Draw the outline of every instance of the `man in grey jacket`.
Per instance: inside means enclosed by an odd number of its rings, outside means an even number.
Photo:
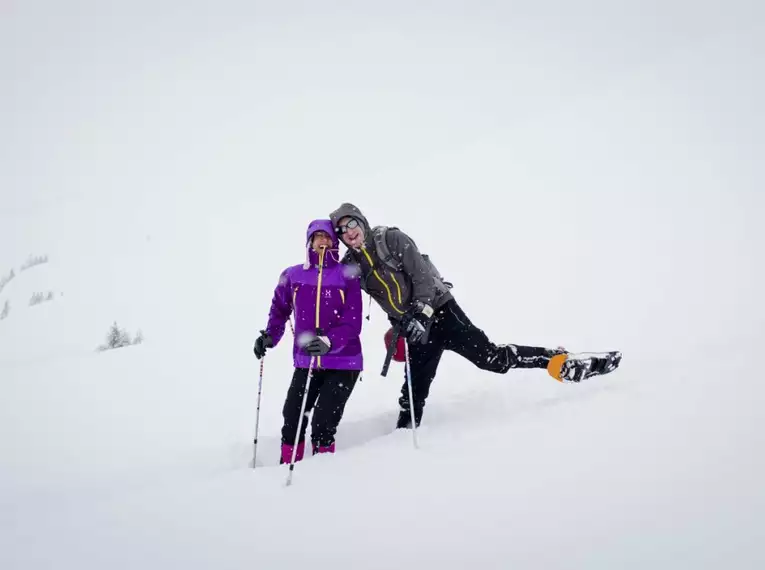
[[[420,252],[413,239],[397,227],[373,226],[354,204],[344,203],[330,215],[335,231],[348,249],[342,261],[351,271],[359,274],[362,290],[369,294],[386,313],[392,325],[398,328],[408,341],[415,423],[420,424],[425,403],[444,350],[455,351],[481,369],[503,374],[514,368],[545,368],[556,379],[562,382],[576,382],[595,375],[611,372],[620,364],[621,352],[590,354],[585,357],[570,355],[565,350],[509,344],[497,345],[490,341],[484,332],[473,324],[458,304],[450,289],[428,257]],[[398,428],[412,427],[407,385],[405,381],[401,391]]]

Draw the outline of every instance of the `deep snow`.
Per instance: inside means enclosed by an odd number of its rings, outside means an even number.
[[[0,31],[0,123],[0,278],[13,268],[16,275],[0,292],[12,310],[0,323],[0,568],[389,568],[393,567],[586,568],[761,568],[765,562],[764,389],[757,361],[765,338],[762,159],[765,148],[763,7],[754,2],[422,3],[133,3],[121,5],[82,1],[22,3],[4,7]],[[250,351],[281,269],[302,260],[304,227],[348,199],[358,204],[373,223],[400,225],[433,257],[469,316],[496,341],[565,346],[573,350],[623,350],[620,370],[578,386],[559,385],[541,371],[483,372],[447,353],[430,397],[416,451],[408,433],[393,432],[402,367],[381,379],[385,318],[375,306],[362,334],[367,368],[350,401],[334,455],[299,463],[290,489],[277,457],[281,406],[291,372],[289,347],[281,345],[266,358],[258,469],[250,468],[259,364]],[[146,341],[117,351],[95,352],[114,320]],[[30,255],[49,255],[48,263],[19,271]],[[53,300],[29,307],[32,294],[51,291]]]

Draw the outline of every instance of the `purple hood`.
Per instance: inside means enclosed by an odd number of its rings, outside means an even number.
[[[319,263],[319,254],[312,249],[311,242],[313,234],[318,231],[323,231],[327,233],[332,240],[332,248],[326,252],[324,258],[324,267],[328,267],[339,263],[339,241],[334,229],[331,221],[327,219],[319,219],[311,222],[306,231],[306,261],[303,266],[305,270],[311,267],[318,267]]]

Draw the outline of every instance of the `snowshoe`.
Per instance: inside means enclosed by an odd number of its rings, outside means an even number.
[[[620,365],[623,354],[619,351],[597,353],[576,353],[560,354],[552,357],[547,367],[548,372],[552,377],[561,382],[579,382],[591,377],[610,373]]]

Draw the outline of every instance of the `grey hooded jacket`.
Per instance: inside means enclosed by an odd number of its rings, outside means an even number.
[[[419,304],[427,305],[436,310],[453,297],[438,271],[426,255],[421,253],[413,240],[398,228],[381,226],[371,227],[367,219],[354,204],[345,203],[329,215],[333,225],[337,229],[339,220],[347,216],[355,218],[364,226],[365,244],[358,250],[349,248],[342,261],[350,270],[361,274],[361,288],[370,295],[391,318],[398,320],[412,308],[417,308]]]

